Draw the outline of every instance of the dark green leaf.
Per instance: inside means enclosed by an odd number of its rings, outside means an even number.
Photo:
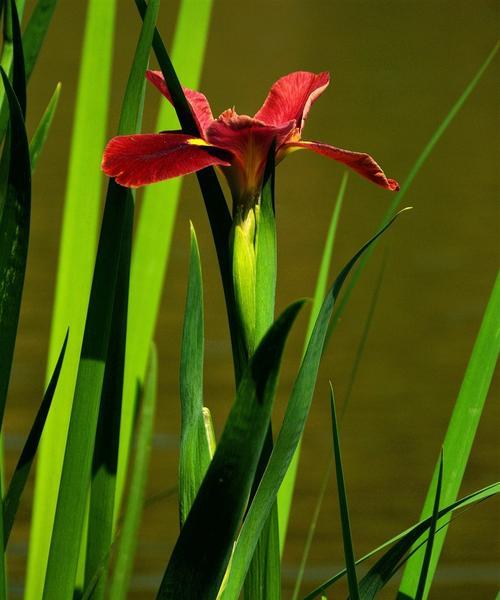
[[[209,600],[216,597],[222,580],[249,495],[266,434],[268,430],[281,356],[287,335],[302,303],[298,302],[290,306],[273,325],[257,349],[238,387],[237,396],[216,451],[184,526],[181,531],[161,584],[158,599],[199,598]]]
[[[23,35],[23,42],[25,58],[26,79],[29,80],[37,60],[58,1],[59,0],[38,0],[33,10]]]
[[[30,142],[30,153],[31,171],[34,172],[35,167],[48,135],[58,103],[62,84],[58,83],[46,109]]]
[[[358,588],[358,584],[354,551],[351,534],[350,521],[347,497],[344,478],[339,435],[332,384],[330,382],[330,392],[333,444],[334,455],[336,470],[339,505],[343,540],[344,552],[349,590],[351,600],[360,600],[360,591]]]
[[[370,570],[360,582],[360,590],[362,594],[371,593],[371,598],[381,589],[394,573],[397,567],[415,542],[431,527],[432,517],[428,517],[415,525],[395,536],[356,561],[357,566],[387,548],[391,547]],[[439,520],[453,511],[482,501],[500,493],[500,483],[494,483],[468,495],[444,508],[439,511]],[[306,596],[303,600],[312,600],[318,596],[346,574],[346,568],[327,580]]]
[[[198,246],[194,229],[191,224],[191,247],[188,285],[181,350],[180,375],[181,425],[179,468],[179,509],[181,526],[185,522],[211,459],[209,445],[205,427],[203,412],[203,376],[204,342],[203,296],[201,265]]]
[[[10,157],[5,203],[0,225],[0,395],[0,423],[2,422],[10,376],[21,302],[28,248],[31,201],[31,180],[28,143],[21,109],[5,71],[0,68],[1,75],[7,96],[10,114]]]
[[[59,378],[65,355],[69,330],[66,335],[55,367],[34,422],[27,439],[9,485],[4,501],[3,513],[4,517],[4,547],[6,548],[10,534],[15,518],[19,504],[20,499],[30,472],[31,467],[36,453]]]

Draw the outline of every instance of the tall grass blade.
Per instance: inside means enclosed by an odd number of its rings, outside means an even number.
[[[466,101],[477,86],[485,72],[496,55],[500,47],[500,41],[496,44],[467,86],[441,122],[420,154],[417,158],[410,171],[399,192],[395,195],[394,199],[382,220],[382,224],[385,224],[392,216],[405,197],[418,173],[429,157],[437,143],[455,118]],[[374,246],[360,263],[353,276],[342,297],[333,316],[329,332],[329,337],[335,328],[339,319],[343,312],[367,262],[375,247]]]
[[[333,390],[331,382],[330,383],[330,398],[332,425],[334,455],[336,470],[339,505],[341,521],[344,552],[349,590],[349,598],[352,600],[360,600],[360,593],[357,579],[355,558],[351,532],[348,504],[344,478],[339,435]]]
[[[119,505],[126,474],[135,406],[137,384],[142,385],[145,375],[150,345],[154,335],[171,244],[178,203],[183,179],[177,178],[145,188],[135,234],[131,268],[129,308],[121,433],[121,440],[117,479],[116,504]],[[189,0],[183,0],[180,5],[172,47],[172,58],[186,87],[197,89],[199,85],[209,28],[212,5],[212,0],[194,3]],[[156,127],[157,131],[177,129],[178,123],[175,114],[168,103],[163,101],[160,106]]]
[[[4,548],[6,548],[13,524],[15,519],[21,496],[24,490],[31,468],[35,455],[37,451],[46,420],[51,406],[55,390],[57,387],[60,374],[65,356],[69,332],[67,332],[53,373],[50,380],[33,424],[26,441],[12,477],[4,499],[3,507],[4,535]]]
[[[344,282],[352,268],[367,249],[389,226],[396,217],[367,242],[347,263],[336,278],[325,299],[320,311],[290,397],[284,419],[265,472],[261,480],[256,494],[249,508],[239,535],[232,561],[232,565],[226,588],[222,596],[224,600],[237,600],[260,533],[272,507],[284,476],[292,458],[305,425],[312,399],[329,322],[335,302]]]
[[[441,497],[444,504],[450,503],[457,497],[471,450],[500,350],[500,274],[496,279],[483,319],[450,420],[443,445],[443,451],[447,459],[448,468],[443,480]],[[400,586],[400,598],[414,598],[423,561],[423,550],[413,555],[407,563]],[[436,536],[427,582],[427,586],[423,598],[427,597],[428,589],[432,580],[447,531],[446,528]],[[438,462],[424,504],[422,516],[430,515],[440,466]]]
[[[348,173],[344,171],[333,210],[325,242],[314,293],[312,306],[304,346],[305,352],[324,298],[327,290],[328,276],[332,259],[333,249],[340,213],[348,180]],[[298,445],[279,491],[278,496],[278,506],[280,541],[280,552],[283,553],[288,525],[300,454],[301,441]]]
[[[26,584],[26,600],[39,600],[41,595],[65,445],[74,390],[83,335],[97,240],[97,232],[103,180],[100,165],[107,127],[107,113],[110,94],[111,68],[114,33],[115,1],[90,0],[88,5],[77,94],[73,132],[71,142],[68,178],[66,188],[58,268],[49,349],[47,372],[52,372],[67,326],[71,331],[64,366],[42,440],[39,453],[28,558],[28,570]]]
[[[441,453],[437,483],[432,515],[427,542],[425,546],[425,553],[419,578],[416,596],[416,600],[422,600],[426,586],[429,569],[432,553],[434,540],[437,527],[441,493],[443,476],[443,454]]]
[[[130,240],[133,209],[133,200],[131,191],[110,181],[103,218],[81,353],[55,516],[43,595],[44,600],[66,599],[73,593],[86,503],[86,493],[90,480],[92,455],[108,349],[122,243],[126,246]],[[159,0],[151,0],[148,6],[127,85],[120,119],[119,134],[136,132],[142,112],[144,87],[144,74],[147,64],[159,6]]]
[[[58,104],[61,88],[61,83],[58,83],[52,96],[48,104],[32,138],[29,145],[30,154],[31,170],[33,174],[40,154],[46,141],[55,113]]]
[[[23,35],[23,44],[25,51],[25,57],[26,79],[29,80],[39,55],[41,49],[55,9],[57,4],[58,0],[38,0],[32,12]]]
[[[151,450],[157,390],[157,354],[154,344],[151,348],[149,362],[144,384],[137,431],[135,452],[132,466],[130,486],[128,492],[123,521],[118,544],[116,560],[108,598],[112,600],[120,600],[126,598],[132,573],[134,557],[141,515],[144,503],[144,497],[147,480],[148,466]]]
[[[0,425],[3,420],[18,325],[28,249],[31,205],[31,172],[29,158],[29,149],[22,112],[12,87],[4,70],[0,68],[0,72],[9,105],[10,154],[5,203],[0,224],[0,390]]]
[[[12,75],[12,86],[18,101],[24,119],[26,115],[26,104],[27,100],[26,93],[26,79],[23,46],[20,27],[19,17],[15,0],[8,0],[10,3],[10,7],[12,23],[13,62]]]
[[[268,430],[283,347],[293,322],[302,304],[298,302],[292,305],[277,319],[260,344],[247,368],[238,388],[236,399],[208,470],[174,548],[158,593],[158,599],[201,598],[208,600],[216,598],[251,489],[266,434]]]
[[[200,256],[195,231],[191,223],[191,247],[188,285],[181,349],[180,376],[181,426],[179,466],[179,510],[181,527],[184,524],[210,462],[211,458],[205,426],[203,411],[203,377],[204,343],[203,292]]]
[[[428,517],[388,540],[356,561],[356,565],[360,565],[385,549],[390,548],[370,570],[360,582],[360,589],[367,590],[369,581],[372,595],[382,588],[389,579],[395,573],[395,569],[410,550],[412,546],[430,527],[433,519]],[[454,511],[483,501],[500,493],[500,483],[497,482],[474,492],[447,506],[439,511],[439,519],[446,517]],[[303,600],[312,600],[316,598],[346,574],[346,569],[343,569],[306,595]]]

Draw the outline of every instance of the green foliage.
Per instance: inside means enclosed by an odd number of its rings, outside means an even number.
[[[29,146],[30,154],[31,170],[33,175],[35,167],[48,135],[55,113],[58,104],[61,88],[61,83],[58,83],[44,113],[32,138]]]
[[[178,538],[161,584],[157,598],[176,599],[180,597],[209,599],[216,597],[228,563],[234,540],[242,519],[269,424],[282,352],[288,333],[302,303],[292,305],[277,319],[258,347],[239,384],[235,402],[228,418],[214,456],[185,523]]]
[[[26,77],[29,81],[45,39],[55,9],[57,5],[58,0],[38,0],[32,12],[23,35],[23,45],[25,53],[25,59]],[[112,2],[107,1],[112,6]]]

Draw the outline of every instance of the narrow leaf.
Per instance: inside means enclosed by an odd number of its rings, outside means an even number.
[[[345,559],[349,591],[351,600],[360,600],[360,592],[358,588],[358,584],[354,551],[351,534],[350,521],[347,497],[344,478],[339,435],[332,384],[330,383],[330,397],[334,454],[336,470],[339,505]]]
[[[18,12],[15,0],[6,0],[10,2],[10,10],[12,22],[13,59],[12,78],[12,87],[19,103],[19,105],[24,119],[26,115],[26,81],[25,66],[22,40]]]
[[[201,266],[198,246],[194,229],[191,224],[191,248],[188,285],[181,350],[180,376],[181,426],[179,469],[179,508],[181,526],[185,522],[211,459],[203,412],[203,376],[204,340],[203,295]]]
[[[416,596],[416,600],[422,600],[426,586],[430,563],[432,555],[433,546],[438,520],[439,510],[443,476],[443,454],[441,453],[439,466],[439,470],[431,522],[430,523],[428,539],[425,548],[425,552],[419,579]]]
[[[500,351],[500,274],[496,279],[483,319],[450,420],[443,445],[443,451],[447,457],[448,468],[442,484],[442,503],[447,504],[455,500],[458,494],[474,440]],[[400,588],[400,593],[413,599],[415,593],[423,558],[422,550],[412,556],[406,566]],[[433,577],[446,534],[446,528],[436,536],[433,554],[429,569],[427,589],[423,597],[427,596],[428,589]],[[432,509],[439,469],[438,461],[422,512],[422,517],[429,515]]]
[[[39,443],[52,402],[55,390],[57,387],[65,355],[67,345],[69,330],[64,340],[57,362],[31,429],[12,477],[4,500],[3,512],[4,520],[4,548],[6,548],[22,494],[24,490]]]
[[[224,574],[250,491],[269,424],[282,352],[288,333],[302,303],[298,302],[290,306],[277,320],[261,342],[247,368],[238,388],[236,398],[214,456],[174,548],[159,590],[158,599],[194,598],[215,599]]]
[[[341,209],[348,180],[348,173],[344,172],[333,209],[324,246],[312,304],[304,346],[304,353],[310,339],[314,326],[327,290],[328,276],[331,264],[334,244]],[[278,496],[278,505],[280,540],[280,552],[283,553],[288,525],[300,454],[301,440],[298,445],[279,491]]]
[[[149,363],[144,384],[137,431],[134,458],[131,471],[131,478],[127,496],[123,523],[118,544],[116,560],[109,595],[109,600],[121,600],[127,597],[128,590],[131,577],[141,515],[144,504],[144,500],[152,442],[154,420],[157,391],[157,354],[154,344],[151,349]]]
[[[356,561],[356,565],[361,564],[386,548],[390,548],[370,570],[360,583],[360,588],[365,585],[364,580],[368,578],[378,590],[382,588],[385,583],[393,574],[396,567],[417,539],[429,529],[433,517],[429,517],[388,540]],[[497,482],[474,492],[451,504],[439,511],[439,520],[454,511],[485,500],[500,493],[500,483]],[[313,600],[346,574],[346,568],[331,577],[307,595],[303,600]]]
[[[336,300],[344,282],[352,268],[367,249],[389,226],[394,219],[382,229],[357,252],[339,273],[327,295],[320,311],[289,400],[283,422],[267,467],[241,529],[233,556],[232,566],[227,585],[223,595],[224,600],[234,600],[238,596],[260,533],[272,507],[280,486],[292,458],[305,425],[313,395],[329,321]]]
[[[41,49],[55,9],[57,4],[58,0],[38,0],[32,12],[23,35],[23,42],[25,57],[26,79],[29,80],[39,55]]]
[[[58,83],[33,136],[31,140],[29,148],[30,152],[31,170],[33,174],[37,162],[46,140],[55,114],[59,99],[61,87],[61,83]]]
[[[28,143],[21,109],[5,71],[0,66],[0,72],[7,97],[10,114],[9,120],[10,132],[10,155],[5,204],[0,225],[0,396],[0,424],[2,423],[10,377],[18,324],[28,249],[31,202],[31,180]]]

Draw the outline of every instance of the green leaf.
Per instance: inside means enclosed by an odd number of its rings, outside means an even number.
[[[425,553],[420,574],[416,596],[416,600],[422,600],[424,593],[427,581],[435,536],[438,520],[441,493],[443,476],[443,453],[441,453],[439,465],[439,470],[434,503],[428,538],[425,547]]]
[[[319,271],[316,283],[312,306],[304,346],[304,353],[309,341],[327,289],[328,276],[331,263],[334,243],[341,209],[348,180],[348,173],[344,172],[334,206],[325,242]],[[300,454],[300,440],[278,494],[278,506],[280,541],[280,552],[283,553],[288,525]]]
[[[3,420],[17,331],[28,249],[31,202],[31,176],[28,143],[21,109],[5,71],[0,66],[0,71],[8,102],[10,114],[9,120],[10,130],[10,155],[5,204],[0,225],[0,395],[0,425]]]
[[[213,458],[175,546],[160,587],[158,599],[177,599],[181,597],[210,599],[215,598],[222,580],[249,495],[266,434],[268,430],[282,352],[288,333],[302,303],[298,302],[290,306],[272,326],[257,349],[239,385],[235,401]]]
[[[22,40],[18,13],[15,0],[10,0],[10,11],[12,30],[13,52],[12,86],[20,107],[23,118],[24,120],[26,113],[26,81],[25,66]]]
[[[65,364],[46,425],[39,451],[29,548],[25,600],[41,600],[43,583],[57,498],[58,482],[60,477],[71,409],[70,400],[73,396],[81,348],[96,248],[103,178],[100,167],[107,127],[107,114],[110,95],[112,53],[114,35],[115,1],[90,0],[88,4],[77,93],[73,130],[69,155],[69,168],[65,196],[61,239],[47,369],[47,377],[52,373],[67,327],[71,329],[71,338],[68,342]]]
[[[86,505],[86,493],[90,480],[92,456],[108,349],[122,244],[129,244],[133,211],[133,200],[131,191],[118,185],[111,180],[108,189],[92,285],[74,397],[51,541],[43,596],[44,600],[66,600],[73,593]],[[151,0],[148,6],[127,85],[120,117],[119,134],[135,132],[142,113],[144,84],[144,72],[146,68],[159,5],[159,0]]]
[[[358,566],[386,548],[390,548],[369,571],[360,582],[360,591],[363,587],[363,594],[368,592],[368,582],[373,595],[381,589],[394,573],[395,569],[415,542],[431,527],[432,517],[428,517],[388,540],[355,562]],[[500,493],[500,483],[497,482],[474,492],[451,504],[439,511],[439,520],[456,510],[480,502]],[[303,600],[313,600],[346,574],[345,568],[320,585],[306,596]]]
[[[57,386],[65,355],[67,345],[69,330],[64,340],[57,362],[31,429],[12,477],[4,500],[3,512],[4,528],[4,548],[6,548],[19,504],[20,498],[25,487],[44,427],[52,402],[55,390]]]
[[[358,588],[358,584],[354,551],[351,534],[349,511],[343,471],[338,427],[333,390],[331,382],[330,383],[330,392],[333,444],[337,481],[339,504],[342,532],[345,559],[350,599],[355,600],[360,600],[360,591]]]
[[[452,122],[468,98],[477,86],[482,77],[495,56],[500,46],[500,42],[497,42],[491,52],[455,103],[451,108],[437,128],[411,168],[409,173],[400,190],[395,196],[394,199],[382,220],[382,225],[387,223],[402,202],[412,185],[414,180],[422,167],[425,163],[440,139]],[[360,263],[353,275],[341,299],[333,316],[329,331],[328,337],[330,337],[337,324],[340,317],[343,313],[355,286],[360,277],[363,270],[375,247],[375,245]]]
[[[500,274],[496,279],[482,322],[450,420],[443,445],[443,451],[447,458],[447,471],[442,484],[442,503],[447,504],[455,500],[458,494],[494,371],[500,350]],[[414,598],[423,559],[423,551],[418,551],[411,557],[405,569],[400,587],[400,597]],[[447,531],[446,528],[435,537],[433,557],[430,564],[427,587],[423,597],[426,598],[429,586],[432,580]],[[430,515],[438,477],[439,467],[438,461],[426,498],[422,512],[422,517]]]
[[[199,250],[194,229],[191,223],[191,247],[188,285],[181,350],[180,375],[181,425],[179,467],[179,510],[181,527],[184,524],[205,474],[211,459],[203,412],[203,376],[204,342],[203,297],[202,277]]]
[[[256,544],[263,526],[273,505],[280,486],[290,463],[305,425],[312,399],[329,322],[335,302],[344,282],[352,268],[367,249],[386,230],[395,218],[372,238],[354,255],[337,276],[322,305],[288,403],[282,425],[265,472],[260,482],[258,490],[249,508],[238,538],[232,561],[232,565],[226,588],[222,596],[226,600],[232,600],[238,598]]]
[[[25,52],[25,57],[26,79],[29,80],[37,60],[58,1],[59,0],[38,0],[33,10],[23,35],[23,44]]]
[[[119,506],[126,475],[136,398],[137,385],[143,385],[150,346],[154,335],[171,244],[179,196],[183,179],[177,178],[145,187],[136,229],[133,249],[130,286],[131,290],[128,323],[120,450],[117,479],[116,505]],[[173,60],[185,85],[196,90],[199,86],[206,43],[208,37],[212,0],[194,3],[189,0],[180,1],[172,48]],[[175,114],[168,102],[161,101],[155,131],[177,129],[178,123]]]
[[[30,154],[31,170],[33,175],[35,167],[48,135],[58,103],[61,89],[61,83],[58,83],[32,138],[29,146]]]
[[[127,597],[129,583],[132,575],[133,563],[145,493],[152,442],[154,420],[157,392],[157,354],[154,344],[151,348],[149,363],[144,384],[137,431],[134,459],[132,466],[130,485],[128,491],[123,523],[121,530],[112,580],[109,591],[109,600],[121,600]]]

